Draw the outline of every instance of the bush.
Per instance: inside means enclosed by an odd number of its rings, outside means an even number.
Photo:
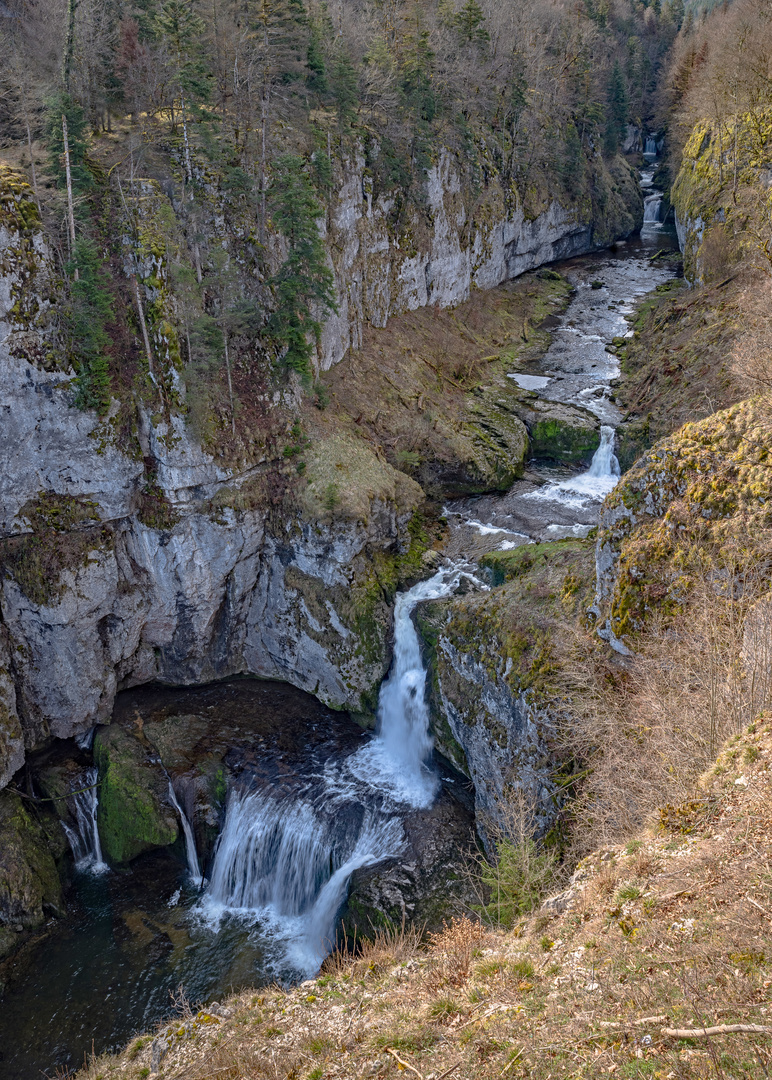
[[[490,900],[483,907],[483,913],[490,922],[510,928],[518,917],[535,909],[557,878],[557,857],[553,851],[540,851],[534,839],[523,839],[516,841],[503,839],[497,845],[496,861],[483,860],[481,870],[482,883],[490,890]]]

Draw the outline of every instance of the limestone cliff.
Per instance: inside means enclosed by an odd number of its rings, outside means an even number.
[[[417,483],[389,465],[364,443],[352,448],[332,439],[309,455],[301,501],[274,521],[255,489],[272,485],[275,460],[256,453],[243,465],[223,464],[201,447],[178,407],[153,412],[140,400],[133,436],[121,442],[119,402],[103,417],[74,408],[73,374],[57,334],[55,273],[37,210],[27,185],[7,170],[3,174],[0,295],[0,344],[6,418],[0,437],[0,528],[4,541],[2,592],[3,780],[22,764],[22,736],[27,749],[84,732],[108,718],[117,689],[153,680],[185,685],[242,672],[284,679],[337,707],[367,714],[388,661],[389,603],[407,562],[416,571],[421,544],[407,528],[424,495]],[[618,165],[618,183],[605,221],[596,223],[551,204],[533,222],[508,209],[504,194],[493,185],[472,211],[450,154],[443,154],[427,177],[431,229],[412,240],[388,234],[389,197],[372,198],[360,159],[345,167],[341,192],[331,211],[327,240],[338,283],[340,315],[328,321],[323,338],[323,365],[339,362],[366,322],[382,326],[391,313],[428,304],[449,305],[544,261],[583,251],[635,226],[635,199],[624,189],[626,165]],[[168,371],[155,374],[175,386],[175,332],[159,313],[174,306],[157,231],[166,220],[161,190],[146,184],[137,252],[125,266],[141,280],[150,331],[164,338]],[[340,503],[325,475],[333,466],[337,489],[359,492],[355,505]]]

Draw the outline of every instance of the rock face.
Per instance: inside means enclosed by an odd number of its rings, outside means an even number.
[[[396,193],[373,194],[373,179],[360,156],[346,165],[342,187],[331,213],[328,238],[340,310],[326,322],[322,336],[321,365],[325,370],[342,359],[349,347],[361,345],[363,325],[385,326],[390,315],[429,305],[454,306],[467,298],[473,288],[488,289],[541,265],[602,247],[617,236],[628,235],[642,222],[642,206],[637,184],[625,162],[619,159],[608,166],[596,161],[598,185],[607,192],[603,217],[592,219],[592,213],[564,209],[556,200],[546,204],[542,212],[529,220],[521,206],[512,207],[512,197],[494,177],[479,197],[464,188],[460,161],[446,149],[426,174],[426,214],[414,207],[398,232],[390,223]]]
[[[140,408],[138,438],[165,511],[163,522],[142,513],[145,464],[121,450],[108,414],[103,419],[73,408],[72,371],[63,370],[56,335],[52,265],[31,192],[7,169],[0,178],[0,366],[3,376],[5,421],[0,429],[0,538],[6,538],[0,591],[3,633],[0,643],[0,783],[22,765],[22,741],[28,749],[85,732],[108,719],[117,689],[155,680],[186,685],[243,673],[287,680],[333,706],[368,715],[389,659],[390,604],[406,562],[416,567],[420,552],[407,527],[424,496],[418,485],[367,449],[367,467],[332,448],[316,465],[317,479],[331,456],[340,456],[339,489],[356,491],[357,499],[320,513],[331,487],[317,484],[315,500],[278,526],[238,496],[252,476],[223,468],[201,449],[178,414],[150,418]],[[405,237],[388,235],[388,197],[371,198],[361,160],[351,165],[333,214],[328,239],[341,295],[341,313],[324,327],[324,365],[338,362],[366,320],[381,326],[391,313],[429,303],[445,305],[551,259],[587,250],[607,237],[604,230],[631,231],[636,221],[626,193],[616,197],[603,224],[578,221],[555,203],[532,221],[506,209],[502,192],[491,189],[472,220],[453,160],[445,153],[430,173],[426,187],[434,225],[408,255]],[[494,435],[516,463],[522,460],[526,435],[514,415]],[[311,463],[307,490],[314,495],[314,467]]]
[[[548,738],[555,723],[547,711],[538,709],[525,693],[513,688],[507,681],[512,665],[496,654],[497,642],[487,641],[484,660],[476,650],[457,644],[454,620],[469,615],[463,598],[423,606],[417,617],[428,663],[435,741],[440,752],[473,781],[476,827],[486,846],[493,850],[492,842],[499,834],[509,835],[521,827],[512,817],[519,805],[529,807],[529,820],[525,826],[530,832],[544,833],[556,817],[555,786],[550,780]]]
[[[601,635],[615,647],[625,649],[620,639],[643,629],[652,611],[674,612],[688,596],[690,583],[699,573],[698,557],[715,559],[717,581],[726,571],[721,560],[740,536],[742,558],[760,558],[770,524],[770,480],[764,458],[758,454],[767,430],[763,398],[752,398],[684,427],[647,451],[603,503],[596,549],[597,590],[593,612],[599,621]]]
[[[50,914],[59,914],[63,909],[61,887],[54,858],[49,850],[42,827],[18,796],[7,790],[0,793],[0,833],[2,840],[0,847],[0,956],[15,943],[16,935],[23,930],[38,928]]]

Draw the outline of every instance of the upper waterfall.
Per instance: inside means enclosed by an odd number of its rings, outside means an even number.
[[[380,689],[378,711],[378,736],[367,746],[345,762],[350,772],[369,785],[401,802],[417,808],[431,805],[438,787],[437,778],[426,765],[434,745],[430,730],[430,715],[425,693],[426,673],[412,616],[417,605],[424,601],[443,598],[454,593],[462,577],[474,580],[470,574],[459,567],[451,566],[440,570],[430,578],[420,582],[396,597],[394,623],[394,659],[390,670]]]

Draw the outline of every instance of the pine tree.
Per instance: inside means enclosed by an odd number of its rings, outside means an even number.
[[[167,0],[155,20],[155,29],[169,47],[180,98],[180,109],[182,122],[186,175],[189,183],[193,181],[188,126],[188,114],[191,102],[206,100],[209,95],[209,77],[202,57],[201,44],[206,28],[204,21],[194,11],[194,0]]]
[[[607,91],[606,128],[604,139],[604,151],[609,157],[615,153],[625,136],[629,110],[629,99],[626,82],[619,63],[615,60],[609,79]]]
[[[490,35],[485,25],[485,16],[478,0],[466,0],[466,2],[453,18],[453,25],[462,43],[476,44],[482,47],[490,41]]]
[[[330,88],[337,107],[338,119],[338,125],[341,130],[347,128],[353,118],[358,97],[358,82],[356,70],[349,57],[343,48],[338,48],[333,61],[330,82]]]
[[[82,409],[94,408],[101,414],[107,411],[110,403],[110,385],[109,362],[106,350],[111,342],[105,324],[113,318],[113,309],[107,279],[98,250],[92,241],[82,238],[76,241],[73,263],[79,274],[71,284],[72,303],[67,320],[77,366],[76,403]]]
[[[401,88],[406,106],[418,119],[428,123],[434,119],[437,107],[436,97],[432,82],[434,54],[430,47],[428,31],[417,28],[415,33],[406,43],[402,68]]]
[[[85,163],[85,158],[88,144],[86,136],[87,122],[83,108],[72,100],[69,94],[61,93],[49,99],[46,106],[45,132],[50,170],[60,188],[64,186],[66,174],[64,155],[64,140],[62,122],[62,116],[66,118],[70,167],[73,188],[76,193],[87,191],[92,185],[92,177]]]
[[[277,343],[285,349],[282,359],[285,365],[307,377],[311,374],[312,339],[318,344],[322,324],[313,312],[319,312],[322,318],[331,312],[337,312],[332,273],[326,264],[324,247],[316,224],[322,212],[300,156],[287,154],[275,161],[271,199],[273,221],[288,241],[287,258],[271,282],[278,305],[269,322],[269,329]]]

